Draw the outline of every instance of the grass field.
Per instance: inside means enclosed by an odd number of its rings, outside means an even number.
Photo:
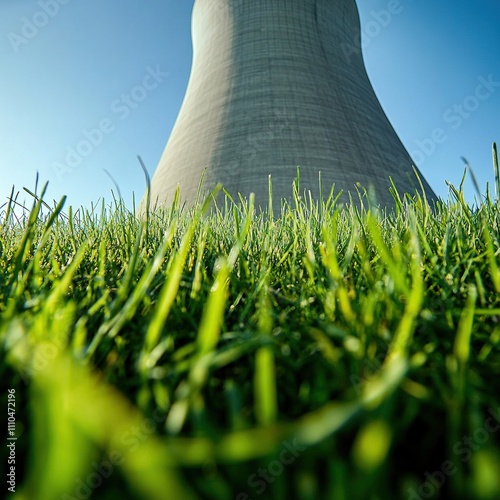
[[[431,209],[424,199],[395,196],[397,209],[387,213],[362,207],[340,208],[333,197],[321,205],[298,195],[273,213],[253,209],[252,200],[209,211],[200,204],[195,210],[181,210],[175,203],[168,210],[151,212],[147,218],[138,218],[119,201],[64,213],[63,203],[47,208],[40,195],[31,210],[20,217],[9,204],[0,220],[0,366],[5,427],[14,439],[2,442],[2,462],[15,485],[13,498],[34,500],[71,499],[323,499],[372,500],[436,498],[500,499],[500,213],[498,167],[496,162],[496,196],[487,193],[479,204],[469,207],[460,188],[450,187],[450,198]]]

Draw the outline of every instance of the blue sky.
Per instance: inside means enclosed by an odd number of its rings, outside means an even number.
[[[144,193],[145,181],[136,155],[140,154],[152,175],[162,153],[181,104],[188,79],[191,61],[190,18],[193,0],[0,0],[0,59],[2,70],[0,82],[0,206],[4,203],[12,185],[33,189],[37,170],[41,182],[50,181],[47,202],[67,194],[71,205],[87,207],[103,198],[110,202],[113,185],[105,169],[118,181],[122,195],[130,207],[133,193],[138,201]],[[362,23],[365,64],[376,93],[399,136],[438,195],[447,197],[446,180],[458,185],[463,173],[462,155],[471,162],[483,192],[488,181],[493,189],[494,180],[491,157],[491,142],[500,142],[500,1],[494,0],[358,0]],[[86,156],[75,157],[74,153],[85,139],[92,144],[90,149],[80,149]],[[474,193],[469,177],[466,187],[467,199],[472,202]],[[73,168],[61,168],[71,162]],[[21,199],[30,197],[21,193]]]

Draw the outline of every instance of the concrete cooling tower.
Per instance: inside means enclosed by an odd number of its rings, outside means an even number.
[[[322,179],[322,192],[327,195],[333,183],[336,191],[356,193],[357,184],[375,191],[377,202],[386,206],[394,205],[389,190],[391,176],[400,193],[420,190],[411,159],[388,120],[369,81],[360,50],[360,20],[355,0],[195,0],[192,18],[193,62],[185,98],[168,142],[151,183],[151,204],[171,204],[178,184],[182,201],[194,203],[201,176],[205,172],[203,187],[206,192],[219,182],[234,196],[255,193],[257,203],[266,206],[268,199],[268,176],[272,176],[273,198],[291,198],[293,181],[300,165],[300,188],[311,190],[314,197],[319,197],[319,171]],[[435,199],[434,192],[419,173],[428,199]]]

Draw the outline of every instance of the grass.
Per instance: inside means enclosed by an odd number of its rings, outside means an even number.
[[[450,198],[431,209],[424,199],[395,196],[396,210],[387,213],[365,207],[340,207],[332,195],[326,203],[314,202],[295,189],[293,202],[272,215],[254,209],[253,199],[210,210],[207,203],[189,211],[174,204],[167,210],[150,212],[146,220],[127,210],[120,201],[63,213],[64,200],[52,208],[44,204],[42,191],[31,210],[18,217],[10,203],[0,223],[0,322],[2,395],[15,388],[16,498],[44,500],[85,498],[108,499],[395,499],[444,498],[491,499],[500,498],[500,405],[498,395],[500,368],[500,217],[498,166],[496,162],[497,194],[472,207],[465,202],[462,189],[450,186]],[[9,451],[4,445],[1,462],[6,465]]]

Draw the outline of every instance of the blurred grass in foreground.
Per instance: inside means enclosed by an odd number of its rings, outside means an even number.
[[[338,207],[333,195],[324,203],[314,203],[295,189],[293,204],[282,203],[280,213],[256,210],[251,199],[237,204],[227,200],[223,211],[204,206],[182,211],[176,202],[167,210],[151,212],[145,221],[124,208],[120,201],[64,214],[62,203],[47,210],[40,195],[29,213],[20,220],[9,205],[0,222],[0,321],[2,393],[16,389],[16,498],[41,500],[87,498],[120,499],[339,499],[500,498],[500,265],[499,200],[488,193],[477,207],[466,205],[462,190],[450,186],[450,200],[431,209],[423,198],[395,197],[396,209],[388,213],[366,207]],[[8,463],[4,446],[2,464]]]

